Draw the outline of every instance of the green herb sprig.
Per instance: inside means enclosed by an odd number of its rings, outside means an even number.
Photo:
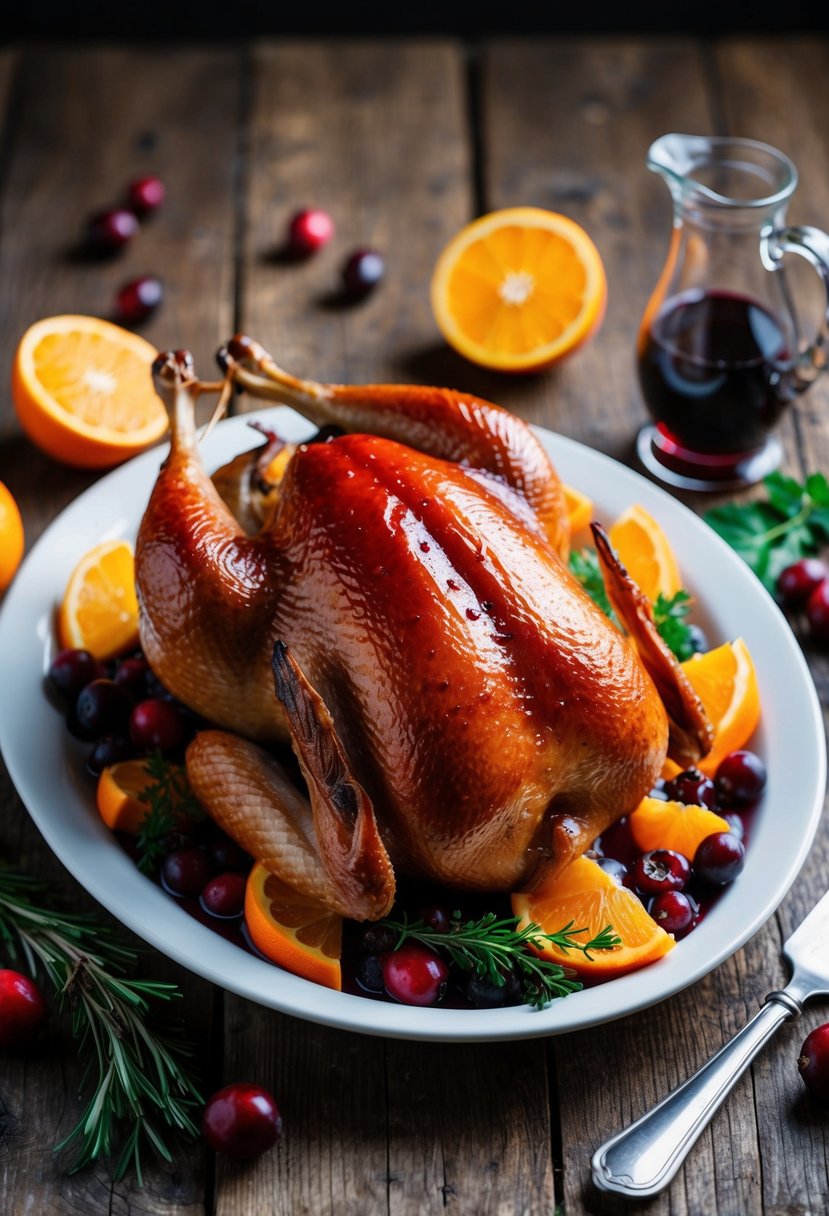
[[[660,593],[653,606],[655,624],[660,635],[679,661],[690,658],[696,649],[691,628],[687,620],[693,601],[687,590],[681,589],[669,598]],[[597,553],[592,547],[588,546],[570,553],[569,563],[571,571],[582,585],[590,597],[617,628],[621,627],[611,605],[606,591]]]
[[[475,973],[498,987],[504,986],[510,972],[515,971],[520,978],[522,999],[539,1010],[555,999],[579,990],[583,987],[571,971],[556,963],[533,954],[530,948],[542,949],[547,942],[565,951],[577,951],[589,960],[594,952],[613,949],[622,943],[609,924],[586,942],[576,939],[590,932],[588,928],[575,929],[573,920],[557,933],[545,934],[537,924],[531,923],[518,930],[518,918],[498,918],[495,913],[488,913],[477,920],[463,921],[458,911],[452,914],[448,930],[443,932],[432,929],[422,919],[410,922],[404,914],[403,920],[386,919],[381,922],[397,935],[396,950],[407,940],[416,940],[446,955],[462,970]]]
[[[140,826],[136,841],[138,853],[137,865],[141,872],[152,877],[156,874],[161,862],[169,847],[166,839],[182,819],[200,820],[205,818],[205,813],[189,786],[185,770],[180,766],[166,759],[160,751],[154,751],[147,758],[144,766],[151,783],[138,797],[148,808],[147,814]]]
[[[803,483],[778,471],[764,478],[765,499],[751,502],[731,502],[705,512],[704,519],[746,562],[770,592],[774,593],[777,579],[782,570],[802,557],[814,553],[829,541],[829,480],[821,473],[811,474]]]
[[[113,1176],[120,1180],[132,1165],[142,1185],[141,1152],[149,1144],[168,1162],[173,1159],[164,1137],[172,1131],[194,1139],[199,1132],[194,1116],[203,1101],[190,1070],[192,1052],[177,1021],[161,1014],[155,1005],[181,999],[180,991],[174,984],[126,978],[125,971],[138,961],[135,953],[120,943],[111,930],[92,916],[54,912],[43,907],[44,885],[0,865],[0,939],[12,963],[22,958],[31,974],[45,973],[57,992],[59,1003],[72,1011],[72,1030],[85,1065],[82,1086],[90,1095],[80,1120],[55,1150],[72,1147],[76,1154],[68,1172],[73,1173],[99,1159],[118,1155]]]

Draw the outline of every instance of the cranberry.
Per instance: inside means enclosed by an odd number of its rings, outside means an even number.
[[[259,1086],[243,1083],[234,1083],[216,1092],[206,1101],[201,1128],[206,1141],[214,1151],[239,1159],[253,1159],[272,1147],[282,1133],[282,1120],[276,1102],[268,1092]]]
[[[166,855],[162,863],[161,872],[162,882],[171,893],[178,896],[195,896],[201,893],[211,876],[210,862],[207,853],[201,848],[191,846],[174,850]]]
[[[362,931],[361,938],[362,948],[368,953],[378,955],[386,953],[394,949],[399,936],[394,931],[384,924],[371,924]]]
[[[126,245],[135,235],[139,228],[138,220],[132,211],[122,208],[116,208],[98,213],[91,218],[88,224],[87,234],[89,243],[95,248],[104,251],[114,251]]]
[[[298,256],[307,256],[321,248],[330,241],[334,233],[334,224],[329,214],[321,209],[312,208],[299,211],[294,215],[289,224],[288,237],[290,250]]]
[[[431,950],[417,942],[408,942],[383,958],[383,972],[386,991],[394,999],[405,1004],[420,1006],[432,1006],[441,999],[445,992],[449,971],[447,964]]]
[[[811,593],[806,603],[806,614],[810,629],[815,637],[821,641],[829,641],[829,579],[824,579]]]
[[[420,911],[419,917],[426,925],[431,930],[436,933],[443,934],[448,933],[451,925],[451,919],[449,914],[444,907],[436,905],[431,905],[424,908]]]
[[[126,737],[119,735],[107,735],[97,740],[91,750],[87,758],[87,769],[93,776],[99,777],[104,768],[128,760],[134,756],[134,750],[130,742]]]
[[[374,993],[383,993],[385,989],[383,974],[383,967],[381,959],[376,954],[366,954],[359,960],[355,973],[356,982],[365,990]]]
[[[515,1003],[521,998],[521,991],[520,980],[512,969],[505,976],[505,982],[501,985],[497,985],[487,978],[480,976],[474,971],[468,973],[464,986],[464,991],[467,998],[476,1008],[494,1008]]]
[[[717,792],[722,803],[726,805],[742,804],[752,802],[759,798],[765,787],[767,779],[766,769],[761,759],[753,752],[746,750],[737,750],[726,756],[718,767],[715,780]]]
[[[656,896],[650,905],[649,912],[654,921],[668,933],[672,934],[677,938],[684,936],[692,927],[699,911],[698,906],[694,900],[684,892],[677,890],[667,890]]]
[[[209,843],[209,852],[212,864],[217,872],[232,872],[245,873],[251,868],[252,859],[238,844],[225,834],[223,832]]]
[[[114,681],[136,699],[141,699],[145,697],[147,692],[147,679],[149,668],[147,660],[142,657],[135,657],[122,660],[116,667],[113,677]]]
[[[147,176],[134,180],[127,188],[127,200],[132,211],[139,215],[145,215],[159,208],[164,200],[166,192],[164,184],[157,176]]]
[[[776,586],[779,595],[785,604],[794,607],[804,604],[819,584],[829,576],[829,567],[820,559],[813,557],[804,557],[788,566],[778,576]]]
[[[74,710],[74,718],[80,732],[88,739],[95,739],[105,735],[119,735],[125,733],[129,722],[130,702],[126,692],[112,680],[104,678],[94,680],[83,688],[77,699]]]
[[[382,279],[385,268],[383,258],[376,252],[365,249],[356,251],[349,256],[342,268],[342,281],[345,292],[351,297],[360,298],[369,294]]]
[[[131,740],[136,748],[143,751],[158,749],[165,753],[173,752],[182,746],[184,739],[184,723],[178,707],[170,701],[152,698],[140,702],[133,708],[129,721],[129,731]]]
[[[65,649],[58,652],[49,668],[48,677],[55,690],[68,700],[75,700],[86,685],[105,675],[105,667],[86,649]]]
[[[156,277],[145,275],[129,281],[120,288],[116,297],[116,314],[119,322],[128,325],[135,325],[147,319],[163,300],[164,290],[162,282]]]
[[[719,886],[726,885],[735,879],[743,869],[745,858],[745,848],[735,834],[728,831],[712,834],[704,839],[697,848],[693,862],[693,869],[697,878],[710,885]]]
[[[644,894],[655,895],[668,891],[681,891],[688,883],[691,868],[688,859],[681,854],[672,850],[658,849],[643,854],[635,862],[632,872],[633,885]]]
[[[696,769],[692,768],[680,773],[665,785],[665,790],[670,799],[688,805],[702,805],[711,809],[715,808],[717,791],[713,781]]]
[[[813,1097],[823,1100],[829,1099],[829,1022],[812,1030],[804,1040],[797,1063],[799,1071],[805,1085]]]
[[[0,1048],[14,1047],[32,1041],[46,1019],[46,1004],[40,989],[31,978],[14,970],[4,969],[0,971]]]
[[[226,872],[211,878],[201,890],[201,906],[211,915],[221,918],[233,918],[241,915],[244,907],[246,879],[243,874],[232,872]]]

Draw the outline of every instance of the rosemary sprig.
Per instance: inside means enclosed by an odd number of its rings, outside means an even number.
[[[155,876],[168,847],[166,839],[183,817],[195,820],[204,819],[204,812],[191,790],[184,769],[166,759],[160,751],[154,751],[147,758],[144,766],[151,783],[138,797],[149,808],[137,834],[138,867],[143,874]]]
[[[588,928],[575,928],[573,920],[556,933],[546,934],[533,922],[518,930],[518,918],[499,918],[491,911],[477,920],[463,921],[459,911],[452,914],[448,931],[442,932],[432,929],[422,919],[410,923],[405,914],[401,921],[387,919],[381,922],[397,934],[396,949],[408,939],[413,939],[445,953],[462,970],[471,971],[498,987],[504,986],[509,973],[514,970],[518,973],[524,1002],[542,1009],[552,1000],[583,988],[571,970],[531,952],[531,948],[540,949],[548,942],[565,951],[577,951],[589,959],[595,951],[612,949],[622,943],[609,925],[587,941],[578,941],[578,937],[590,932]]]
[[[175,984],[125,978],[126,967],[138,961],[134,952],[120,943],[110,929],[91,916],[56,912],[39,906],[45,891],[44,885],[0,865],[0,939],[12,962],[21,957],[33,975],[42,970],[56,989],[60,1005],[72,1009],[72,1030],[85,1065],[82,1088],[92,1091],[81,1118],[55,1151],[71,1146],[77,1150],[69,1172],[74,1173],[95,1160],[110,1157],[119,1149],[114,1178],[122,1178],[132,1164],[142,1185],[141,1151],[148,1143],[168,1162],[173,1159],[163,1136],[170,1131],[194,1138],[199,1132],[193,1114],[204,1102],[189,1071],[192,1053],[177,1022],[151,1009],[151,1002],[171,1002],[182,996]]]

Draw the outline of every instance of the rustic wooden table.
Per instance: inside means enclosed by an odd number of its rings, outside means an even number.
[[[666,131],[727,131],[762,138],[788,151],[802,172],[790,219],[829,224],[829,42],[816,38],[699,42],[636,39],[509,42],[470,47],[447,41],[301,42],[224,48],[25,49],[0,53],[0,383],[7,385],[13,350],[27,324],[60,311],[108,315],[115,286],[135,273],[161,272],[168,286],[164,306],[144,331],[158,346],[190,347],[205,369],[221,339],[243,326],[296,371],[334,380],[437,382],[471,389],[631,464],[632,438],[644,415],[634,380],[632,352],[637,322],[665,255],[669,222],[667,193],[643,166],[650,140]],[[783,982],[780,942],[826,887],[829,831],[823,830],[783,907],[746,947],[694,987],[653,1009],[598,1029],[549,1040],[479,1046],[424,1045],[364,1038],[299,1022],[228,995],[151,953],[146,974],[173,978],[184,988],[187,1019],[202,1048],[207,1086],[252,1077],[276,1092],[286,1119],[281,1146],[247,1169],[215,1162],[200,1143],[180,1152],[172,1166],[149,1164],[143,1191],[130,1179],[114,1185],[105,1165],[68,1179],[51,1148],[77,1117],[79,1078],[67,1026],[56,1024],[50,1044],[33,1054],[5,1055],[0,1068],[0,1204],[4,1213],[286,1214],[567,1213],[619,1212],[626,1206],[591,1189],[588,1158],[595,1146],[686,1076],[746,1020],[767,991]],[[430,317],[427,282],[439,248],[463,223],[484,210],[523,202],[570,213],[592,233],[608,268],[609,308],[601,335],[560,370],[526,380],[486,375],[447,351]],[[648,1212],[682,1214],[822,1213],[828,1209],[829,1120],[804,1099],[793,1061],[805,1028],[784,1029],[700,1141],[684,1171]],[[21,504],[28,544],[94,477],[51,463],[21,436],[6,392],[0,400],[0,474]],[[83,217],[113,202],[128,179],[156,172],[168,183],[168,202],[121,259],[104,264],[79,261],[74,251]],[[91,902],[46,849],[2,769],[0,857],[53,883],[55,895],[83,908]],[[792,473],[829,468],[829,383],[822,383],[796,405],[781,430]],[[309,203],[329,209],[339,227],[337,241],[308,263],[288,266],[279,254],[288,215]],[[380,291],[358,307],[340,307],[332,291],[343,252],[366,243],[384,251],[389,271]],[[829,664],[804,638],[815,681],[826,691]],[[813,1007],[804,1021],[815,1026],[827,1012]]]

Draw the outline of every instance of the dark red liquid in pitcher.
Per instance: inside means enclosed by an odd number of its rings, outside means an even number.
[[[692,453],[713,454],[748,453],[761,447],[795,392],[792,352],[779,320],[759,302],[737,294],[713,291],[684,294],[668,304],[655,318],[640,347],[638,366],[641,388],[648,410],[667,439]]]

